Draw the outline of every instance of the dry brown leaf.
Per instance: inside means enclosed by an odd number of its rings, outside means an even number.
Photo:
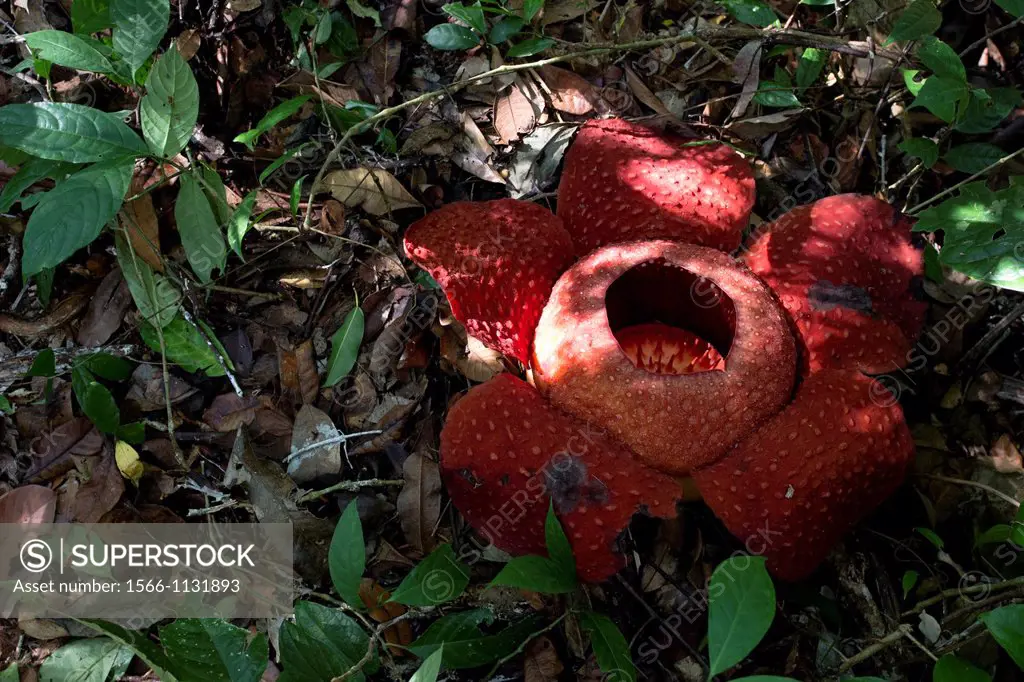
[[[32,443],[31,450],[36,460],[26,477],[31,482],[50,480],[74,468],[73,456],[82,457],[100,454],[104,444],[103,438],[88,419],[77,418],[56,427],[50,432],[39,437]]]
[[[335,235],[341,234],[345,228],[345,206],[338,201],[333,199],[328,199],[324,204],[321,216],[320,227],[321,231]]]
[[[164,268],[160,255],[159,224],[151,194],[147,193],[125,204],[123,212],[119,214],[119,219],[136,254],[156,271],[163,272]],[[150,177],[136,174],[133,179],[129,193],[134,195],[142,191]]]
[[[627,83],[635,97],[654,111],[659,114],[672,117],[673,115],[665,105],[646,85],[642,80],[630,67],[626,66],[625,71]]]
[[[759,87],[759,70],[763,48],[763,43],[759,40],[752,40],[745,44],[738,52],[733,65],[733,81],[742,86],[742,91],[734,106],[731,115],[734,119],[742,116],[753,99]]]
[[[541,76],[548,87],[552,106],[557,110],[572,115],[584,115],[593,111],[598,98],[597,90],[587,80],[573,72],[565,69],[549,65],[539,68]]]
[[[232,432],[241,426],[251,424],[255,418],[255,412],[259,405],[258,399],[251,397],[241,397],[234,393],[227,393],[216,396],[211,405],[203,414],[203,421],[216,431],[223,433]]]
[[[504,184],[504,180],[489,163],[495,152],[475,122],[467,112],[462,112],[461,118],[463,127],[463,134],[459,139],[459,146],[451,154],[452,162],[465,171],[485,181]]]
[[[179,53],[185,61],[189,61],[196,53],[200,47],[202,38],[201,33],[198,29],[188,29],[179,34],[175,41],[176,47]]]
[[[378,216],[386,214],[393,210],[405,208],[417,208],[422,206],[401,184],[389,171],[377,169],[357,168],[353,169],[333,171],[324,178],[322,189],[328,190],[338,201],[350,208],[360,207],[369,214]]]
[[[602,4],[599,0],[555,0],[545,3],[541,24],[545,26],[550,24],[564,22],[576,18],[597,7]]]
[[[301,408],[296,416],[292,431],[291,451],[292,455],[288,462],[287,472],[297,484],[304,484],[322,476],[328,476],[340,473],[342,466],[341,443],[336,440],[340,433],[330,417],[323,411],[311,405],[305,404]],[[333,443],[309,449],[312,445],[333,439]]]
[[[1002,434],[991,447],[988,458],[983,458],[984,462],[1000,473],[1007,474],[1019,474],[1024,473],[1024,465],[1022,465],[1022,455],[1009,434]]]
[[[132,300],[130,291],[119,269],[114,269],[105,276],[92,299],[75,338],[81,346],[96,347],[106,343],[122,324],[125,313]]]
[[[423,555],[427,554],[434,546],[433,531],[440,515],[441,499],[441,479],[437,463],[418,453],[413,453],[403,463],[403,476],[405,484],[398,497],[397,508],[402,529],[408,543]]]
[[[297,404],[308,404],[314,402],[319,390],[319,377],[316,370],[314,350],[312,340],[307,340],[291,351],[278,345],[278,366],[282,389],[293,397]]]
[[[511,88],[499,95],[494,104],[493,111],[493,123],[501,143],[505,144],[518,139],[520,135],[531,130],[536,123],[536,114],[532,103],[523,93],[518,84],[514,84]]]
[[[524,660],[524,682],[555,682],[563,671],[564,667],[553,644],[547,636],[541,636],[530,642],[526,649]]]
[[[115,507],[125,490],[124,482],[110,448],[105,447],[99,456],[82,458],[79,475],[71,476],[59,492],[57,522],[98,523],[106,513]]]
[[[25,524],[29,523],[40,524],[52,523],[54,519],[56,506],[56,495],[50,488],[37,485],[24,485],[0,496],[0,523]]]

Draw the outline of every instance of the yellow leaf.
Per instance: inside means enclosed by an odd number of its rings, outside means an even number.
[[[143,473],[144,469],[143,465],[137,452],[130,444],[122,441],[117,441],[115,448],[115,458],[118,468],[123,476],[127,478],[137,485]]]
[[[392,174],[385,170],[373,170],[365,168],[350,169],[334,171],[326,176],[323,181],[323,189],[330,191],[333,197],[348,207],[360,207],[365,211],[373,215],[382,215],[396,209],[421,207],[420,203],[408,192]]]

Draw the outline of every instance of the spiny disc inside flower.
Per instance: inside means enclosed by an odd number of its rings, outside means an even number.
[[[635,366],[656,374],[680,375],[724,369],[724,358],[712,345],[693,332],[661,323],[646,323],[632,326],[617,330],[614,335],[624,353]]]

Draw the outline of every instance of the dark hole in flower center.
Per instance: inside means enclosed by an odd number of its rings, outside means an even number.
[[[731,299],[713,282],[660,258],[634,266],[612,283],[606,294],[605,304],[610,327],[620,347],[634,365],[656,374],[687,374],[696,372],[722,370],[735,333],[735,308]]]

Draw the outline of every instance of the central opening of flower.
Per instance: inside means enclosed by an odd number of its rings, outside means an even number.
[[[731,299],[713,282],[661,259],[640,263],[620,276],[608,289],[605,300],[606,310],[611,329],[621,349],[634,365],[653,373],[675,375],[722,370],[735,333],[735,308]]]

